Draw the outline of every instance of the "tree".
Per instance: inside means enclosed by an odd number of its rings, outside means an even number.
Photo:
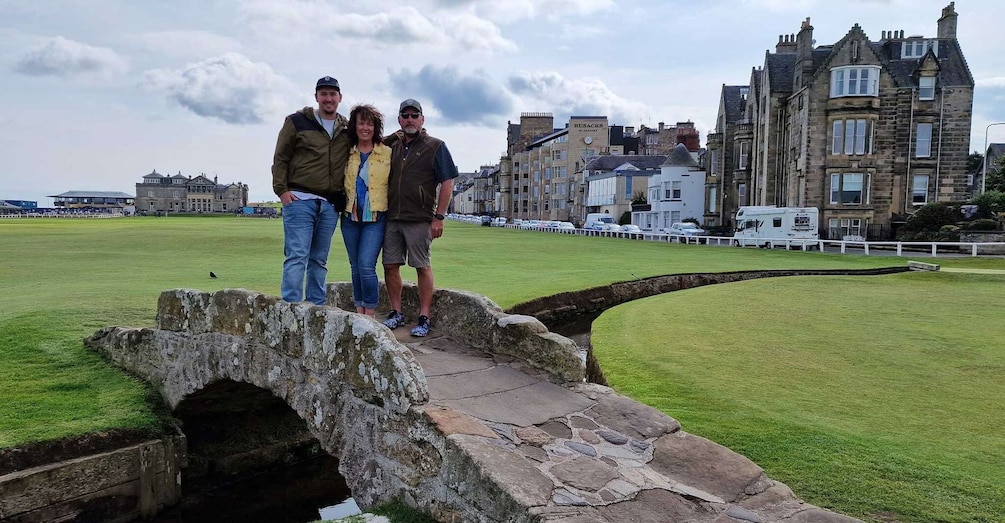
[[[1005,192],[1005,156],[1003,156],[996,161],[994,166],[988,166],[989,168],[986,174],[987,178],[985,182],[985,191],[994,191]]]
[[[979,174],[981,169],[981,165],[983,161],[984,156],[980,152],[974,151],[968,155],[966,165],[965,172],[968,174]]]

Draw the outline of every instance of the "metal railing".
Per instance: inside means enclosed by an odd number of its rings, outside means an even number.
[[[532,230],[553,233],[595,237],[611,237],[647,241],[724,246],[741,246],[745,239],[747,246],[754,246],[754,242],[788,250],[799,250],[806,251],[816,249],[823,252],[838,252],[844,254],[856,249],[855,254],[871,255],[892,253],[896,256],[903,256],[905,252],[915,255],[923,254],[933,257],[950,254],[975,256],[986,255],[1005,255],[1005,242],[912,242],[890,241],[857,241],[814,239],[770,238],[736,238],[729,236],[689,236],[647,231],[635,233],[581,229],[537,228]],[[521,229],[519,225],[506,224],[506,228]]]

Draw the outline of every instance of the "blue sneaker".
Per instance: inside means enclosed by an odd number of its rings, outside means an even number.
[[[400,312],[396,310],[392,310],[391,312],[383,322],[384,325],[392,330],[398,327],[405,325],[406,319],[404,315]]]
[[[415,327],[411,331],[411,335],[417,337],[424,337],[428,335],[431,327],[431,323],[429,318],[427,316],[421,315],[418,319]]]

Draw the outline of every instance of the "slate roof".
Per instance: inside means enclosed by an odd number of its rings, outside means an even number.
[[[741,89],[748,86],[728,86],[724,85],[722,89],[722,97],[725,110],[725,117],[727,123],[735,122],[740,120],[744,114],[745,102],[741,94]]]
[[[154,171],[148,174],[143,176],[143,178],[157,179],[161,179],[165,177],[165,176],[158,173],[154,170]]]
[[[587,163],[582,170],[599,171],[610,171],[626,163],[628,163],[641,170],[658,170],[665,158],[664,156],[629,155],[602,155],[594,158]]]
[[[768,53],[766,57],[766,65],[768,71],[770,86],[771,93],[787,92],[791,92],[793,87],[795,63],[797,56],[795,53]]]
[[[974,86],[974,80],[957,41],[950,39],[939,39],[937,57],[940,70],[937,79],[937,85],[950,86]],[[877,42],[870,42],[870,47],[879,56],[888,72],[892,75],[898,87],[911,87],[917,84],[914,74],[924,57],[901,59],[902,39]]]
[[[698,164],[693,157],[684,144],[678,144],[671,153],[661,165],[668,166],[698,167]]]
[[[49,195],[46,197],[55,198],[61,197],[72,198],[134,198],[134,196],[123,192],[107,191],[68,191],[58,195]]]

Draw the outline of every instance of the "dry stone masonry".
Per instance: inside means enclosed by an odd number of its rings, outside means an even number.
[[[171,290],[161,294],[155,328],[106,327],[86,341],[118,365],[155,385],[171,408],[206,386],[224,380],[252,384],[281,398],[303,419],[324,450],[339,459],[339,467],[358,504],[364,508],[396,498],[431,513],[440,522],[762,522],[857,521],[801,502],[784,484],[770,480],[756,464],[708,440],[683,432],[676,420],[603,386],[583,382],[584,369],[575,343],[549,331],[534,317],[507,314],[487,298],[469,293],[437,289],[431,337],[413,339],[404,328],[393,333],[375,320],[333,307],[285,303],[276,298],[244,290],[225,290],[210,294],[192,290]],[[329,285],[329,302],[351,309],[350,285],[343,283]],[[414,286],[405,289],[406,314],[418,304]]]

